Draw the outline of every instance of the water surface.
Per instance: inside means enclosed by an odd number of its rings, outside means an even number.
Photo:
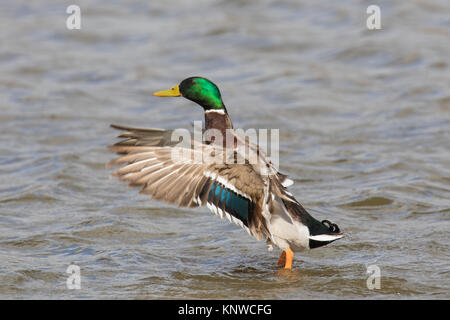
[[[144,299],[197,298],[319,299],[371,299],[450,298],[449,220],[450,206],[450,7],[449,1],[381,1],[382,30],[366,30],[366,1],[129,1],[76,1],[82,11],[82,30],[66,30],[66,7],[55,1],[17,1],[0,3],[0,298],[31,299],[109,298]],[[218,84],[236,128],[280,128],[280,169],[296,182],[290,190],[315,217],[335,221],[348,236],[327,247],[296,255],[290,275],[276,275],[279,250],[268,252],[264,243],[249,237],[245,231],[214,216],[205,209],[183,209],[153,201],[111,178],[104,164],[114,157],[105,147],[117,141],[109,123],[143,127],[190,128],[193,121],[202,119],[202,109],[186,100],[153,98],[152,92],[165,89],[192,75],[206,76]],[[81,290],[67,290],[65,269],[71,264],[81,266]],[[370,264],[381,268],[381,290],[369,290],[366,285]]]

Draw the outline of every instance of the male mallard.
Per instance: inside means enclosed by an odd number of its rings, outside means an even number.
[[[130,185],[141,187],[140,193],[152,195],[152,199],[160,200],[188,207],[196,207],[206,205],[212,212],[237,224],[259,240],[265,238],[269,245],[274,244],[283,251],[277,264],[288,269],[292,268],[293,252],[320,247],[343,237],[337,225],[325,220],[321,222],[311,216],[285,187],[294,183],[278,171],[258,146],[236,134],[218,88],[213,82],[201,77],[192,77],[186,79],[171,89],[154,93],[157,97],[183,97],[195,102],[203,107],[205,116],[205,131],[211,130],[214,134],[206,142],[196,141],[187,146],[182,146],[171,140],[172,131],[159,129],[139,129],[112,125],[115,129],[126,130],[119,137],[124,139],[109,148],[122,156],[110,162],[109,165],[125,165],[112,174]],[[219,136],[226,137],[228,133],[232,138],[227,145],[225,139],[215,139]],[[244,151],[248,150],[244,161],[236,161]],[[205,161],[205,155],[213,157],[213,161]],[[249,161],[253,154],[253,161]],[[181,154],[185,156],[173,156]]]

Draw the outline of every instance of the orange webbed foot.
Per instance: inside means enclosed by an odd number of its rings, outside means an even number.
[[[293,255],[294,255],[292,250],[289,248],[285,251],[283,251],[279,258],[278,262],[278,266],[280,266],[280,267],[284,265],[284,268],[290,270],[292,267]]]

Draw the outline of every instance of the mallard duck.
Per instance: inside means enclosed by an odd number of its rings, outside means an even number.
[[[200,105],[204,109],[205,123],[204,130],[216,132],[206,141],[192,141],[188,145],[180,146],[179,141],[172,141],[173,131],[160,129],[144,129],[110,125],[114,128],[124,131],[119,137],[124,139],[111,146],[111,150],[122,156],[110,162],[109,166],[123,165],[113,175],[135,187],[141,187],[140,193],[152,195],[152,199],[161,200],[184,207],[198,207],[206,205],[210,211],[237,224],[258,240],[265,239],[270,248],[273,244],[282,250],[278,265],[291,270],[294,252],[320,247],[343,237],[338,226],[326,220],[320,222],[311,216],[286,188],[294,182],[279,172],[258,145],[251,143],[236,133],[218,88],[214,83],[204,77],[190,77],[168,90],[153,93],[159,97],[183,97]],[[250,156],[241,161],[235,161],[244,153],[242,146],[246,146]],[[228,133],[233,139],[215,139],[219,136],[225,137]],[[214,161],[205,161],[205,155],[213,156]],[[254,162],[247,160],[253,155]],[[173,156],[182,152],[183,156]]]

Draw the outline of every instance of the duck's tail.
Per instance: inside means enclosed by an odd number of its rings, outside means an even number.
[[[320,221],[311,216],[297,201],[296,203],[292,202],[283,200],[287,210],[293,215],[297,217],[308,229],[310,234],[309,237],[309,245],[310,249],[320,247],[326,245],[343,237],[344,235],[340,230],[340,228],[335,224],[327,220]]]
[[[328,229],[326,233],[322,233],[316,234],[314,235],[310,234],[309,239],[309,243],[310,249],[316,248],[319,247],[326,245],[343,237],[344,235],[345,234],[341,233],[339,227],[335,224],[327,220],[323,220],[322,222],[319,222]]]

